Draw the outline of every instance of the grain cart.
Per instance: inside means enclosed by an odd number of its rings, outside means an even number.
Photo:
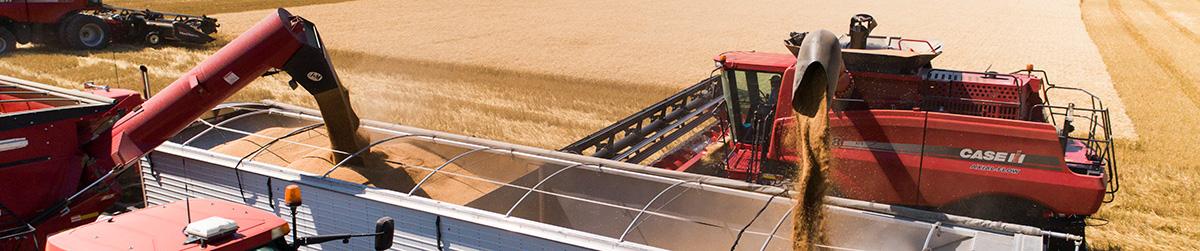
[[[280,9],[145,102],[137,92],[87,84],[89,90],[85,92],[64,89],[7,77],[0,77],[0,181],[0,224],[0,249],[41,250],[47,235],[94,221],[99,213],[112,205],[120,187],[115,177],[136,164],[141,157],[258,77],[276,68],[291,75],[296,83],[314,95],[329,121],[327,125],[337,148],[360,149],[357,133],[358,119],[348,103],[348,92],[342,86],[326,54],[315,27],[309,22]]]
[[[228,250],[232,251],[251,250],[295,250],[300,247],[332,241],[348,242],[351,238],[364,237],[374,237],[374,250],[387,250],[391,247],[395,221],[386,217],[378,219],[373,232],[354,234],[336,234],[300,237],[295,229],[282,219],[272,214],[245,205],[212,199],[196,199],[192,200],[182,200],[169,204],[142,209],[98,220],[89,224],[55,234],[48,239],[46,251],[98,250],[194,250],[198,247],[205,250]],[[288,189],[287,204],[294,218],[301,203],[299,187],[293,186]],[[285,237],[290,233],[294,241],[288,242]]]
[[[630,162],[648,161],[650,165],[675,170],[710,174],[762,184],[790,185],[798,155],[788,139],[793,127],[793,101],[796,79],[818,73],[838,79],[830,97],[829,130],[834,166],[829,175],[835,196],[909,206],[1082,233],[1084,218],[1097,212],[1102,203],[1111,201],[1119,186],[1108,113],[1100,99],[1084,90],[1049,83],[1046,72],[1031,67],[1010,73],[978,72],[932,68],[931,60],[942,53],[940,42],[869,35],[877,23],[868,14],[853,17],[849,34],[828,45],[803,44],[806,33],[795,33],[785,42],[792,54],[748,51],[725,52],[714,58],[717,74],[649,108],[562,149]],[[1057,94],[1085,96],[1090,103],[1059,105],[1049,103]],[[844,61],[845,71],[837,72],[829,61]],[[691,138],[681,138],[693,128],[703,128]],[[679,147],[665,149],[674,142]]]
[[[105,5],[98,0],[37,1],[30,0],[16,0],[12,1],[0,1],[0,55],[15,49],[15,45],[28,43],[59,44],[68,48],[93,50],[107,47],[111,41],[121,41],[142,42],[152,45],[157,45],[167,41],[176,41],[201,44],[213,41],[211,34],[217,32],[217,20],[209,17],[122,8]]]
[[[166,205],[185,198],[217,199],[251,206],[287,219],[286,186],[297,185],[303,188],[307,198],[292,226],[301,233],[326,234],[358,229],[384,216],[396,219],[394,250],[792,250],[794,193],[780,188],[617,161],[363,119],[362,128],[373,140],[370,149],[346,153],[375,156],[363,167],[313,158],[340,151],[331,148],[318,111],[275,102],[224,103],[159,147],[141,165],[147,206]],[[824,208],[827,241],[817,244],[825,250],[1044,250],[1044,239],[1080,237],[1021,225],[990,221],[891,205],[829,197]],[[352,240],[347,244],[307,245],[306,250],[369,250],[373,244],[365,240]],[[396,186],[398,179],[415,181],[407,185]],[[350,179],[362,175],[366,180]]]

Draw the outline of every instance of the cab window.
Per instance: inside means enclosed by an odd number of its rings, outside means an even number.
[[[758,119],[772,121],[771,113],[774,109],[777,95],[773,94],[780,84],[782,75],[778,73],[735,70],[726,70],[721,79],[723,84],[729,119],[738,140],[746,142],[753,141],[752,137],[760,130],[769,130],[769,122],[762,128],[755,128],[753,124]]]

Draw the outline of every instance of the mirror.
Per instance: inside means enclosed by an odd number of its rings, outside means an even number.
[[[389,250],[393,243],[394,233],[394,220],[389,217],[383,217],[378,220],[377,221],[375,229],[375,250]]]

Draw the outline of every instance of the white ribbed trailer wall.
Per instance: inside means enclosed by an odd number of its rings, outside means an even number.
[[[265,167],[256,163],[242,164],[240,190],[236,175],[230,168],[238,159],[204,151],[190,151],[175,144],[167,144],[151,154],[142,167],[147,206],[160,205],[190,197],[212,198],[240,202],[274,213],[297,228],[301,236],[328,234],[370,232],[379,217],[388,216],[396,220],[396,233],[393,250],[438,250],[438,243],[447,250],[654,250],[654,248],[629,242],[617,242],[609,238],[496,214],[480,210],[417,197],[408,197],[402,193],[334,180],[315,178],[283,168]],[[289,209],[283,205],[283,188],[290,184],[298,184],[303,191],[304,203],[299,209],[298,224],[291,221]],[[348,245],[335,242],[325,243],[325,250],[371,250],[373,238],[352,239]],[[307,248],[321,251],[321,244]],[[241,200],[243,190],[248,200]]]

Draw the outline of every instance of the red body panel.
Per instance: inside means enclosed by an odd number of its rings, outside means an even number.
[[[1104,192],[1101,176],[1090,176],[1077,174],[1070,171],[1062,160],[1065,155],[1055,133],[1055,128],[1048,124],[930,112],[926,134],[926,154],[923,165],[920,188],[923,205],[940,206],[955,202],[961,199],[984,195],[1002,195],[1024,198],[1045,206],[1057,213],[1080,215],[1089,215],[1095,213],[1101,203]],[[984,161],[964,158],[965,149],[1012,153],[1020,153],[1019,158],[1025,158],[1021,164],[1008,161]],[[950,150],[939,154],[932,149],[933,145]]]
[[[830,148],[835,158],[828,177],[836,186],[836,190],[847,197],[865,199],[886,203],[912,205],[917,203],[918,183],[921,172],[921,146],[923,139],[926,112],[885,110],[868,110],[864,111],[831,112],[829,116]]]
[[[179,201],[161,206],[147,208],[115,216],[111,220],[95,222],[56,234],[49,239],[45,250],[52,251],[83,250],[215,250],[250,250],[266,244],[275,238],[272,234],[272,230],[279,229],[286,225],[285,221],[267,212],[251,207],[220,200],[206,199],[191,199],[191,202]],[[188,225],[189,212],[185,203],[190,203],[190,216],[192,220],[200,220],[215,216],[235,221],[238,226],[237,232],[232,239],[213,243],[201,249],[200,244],[184,244],[186,237],[181,231]]]
[[[23,148],[0,152],[0,162],[17,165],[0,167],[0,177],[20,177],[0,182],[0,201],[18,217],[25,217],[48,206],[73,192],[79,185],[81,172],[78,168],[81,156],[76,133],[80,119],[68,119],[26,127],[14,130],[0,131],[0,139],[24,138],[29,144]],[[4,227],[10,215],[0,215],[0,230]]]
[[[86,0],[37,1],[15,0],[16,1],[5,3],[0,3],[0,17],[11,19],[16,22],[44,24],[51,24],[58,23],[65,15],[94,7]]]

